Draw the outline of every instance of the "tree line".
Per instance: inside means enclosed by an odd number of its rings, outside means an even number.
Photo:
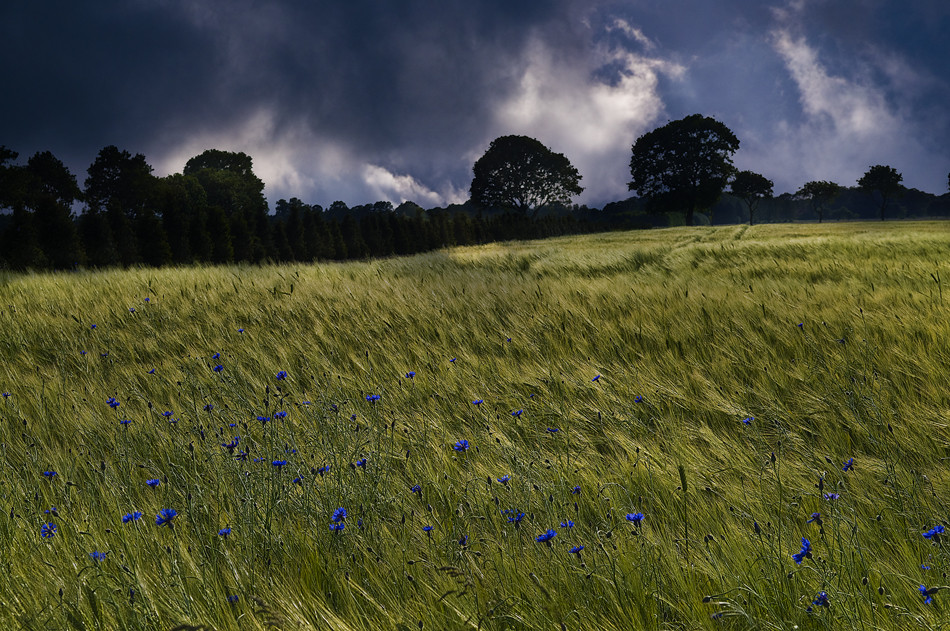
[[[685,224],[837,219],[916,216],[950,216],[950,195],[937,196],[902,187],[902,175],[889,165],[872,165],[853,188],[822,180],[804,183],[798,191],[774,197],[772,181],[762,174],[734,169],[732,158],[740,141],[722,122],[696,114],[644,133],[632,146],[629,189],[637,195],[596,209],[570,203],[582,191],[580,174],[567,157],[526,136],[502,136],[474,163],[470,201],[441,208],[424,209],[410,200],[395,207],[388,200],[350,208],[340,200],[325,208],[295,199],[277,201],[272,214],[263,193],[264,183],[254,174],[251,157],[243,153],[210,149],[188,160],[181,173],[158,178],[144,156],[109,146],[102,149],[89,167],[82,188],[67,167],[48,150],[17,164],[18,153],[0,145],[0,266],[12,269],[70,269],[78,267],[147,266],[337,260],[411,254],[451,246],[619,229]]]

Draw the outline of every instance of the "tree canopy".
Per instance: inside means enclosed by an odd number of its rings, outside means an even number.
[[[856,182],[860,188],[872,194],[876,192],[880,198],[880,220],[885,220],[885,211],[889,200],[903,190],[902,182],[903,178],[893,167],[882,165],[874,165]]]
[[[552,204],[569,204],[572,196],[579,194],[584,190],[579,183],[582,178],[578,171],[563,154],[554,152],[537,140],[526,136],[509,135],[495,139],[483,156],[476,161],[473,168],[474,176],[470,190],[473,201],[485,207],[494,206],[514,209],[526,214],[530,209],[535,215],[540,207]]]
[[[681,210],[685,212],[687,225],[692,225],[695,211],[708,209],[719,199],[729,179],[735,171],[731,157],[741,144],[734,133],[724,124],[710,117],[694,114],[656,129],[638,138],[633,146],[630,167],[632,179],[627,187],[650,200],[651,206],[666,211]]]
[[[749,224],[753,225],[754,217],[760,201],[773,196],[773,182],[760,174],[748,170],[737,172],[730,184],[731,193],[746,202],[749,212]]]
[[[833,182],[827,181],[808,181],[795,193],[795,197],[809,202],[813,211],[817,214],[819,223],[823,221],[824,212],[825,206],[840,194],[841,186]]]

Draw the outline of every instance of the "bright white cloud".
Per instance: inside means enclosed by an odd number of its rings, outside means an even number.
[[[796,7],[793,2],[792,11],[780,11],[775,14],[780,26],[772,34],[771,44],[782,61],[797,91],[803,115],[800,120],[778,120],[770,130],[752,134],[741,133],[744,146],[736,157],[737,166],[765,172],[776,181],[776,192],[783,190],[793,191],[806,181],[818,179],[834,181],[851,187],[872,164],[888,164],[904,172],[906,185],[926,187],[925,183],[940,177],[936,171],[945,168],[940,157],[927,150],[920,142],[920,123],[907,113],[913,108],[905,107],[918,93],[914,86],[923,85],[924,80],[915,75],[903,75],[898,69],[906,65],[899,58],[870,50],[858,60],[851,60],[848,77],[830,71],[819,50],[800,34]],[[881,76],[904,76],[903,83],[881,84]],[[899,98],[890,100],[885,96],[899,84]],[[930,167],[920,168],[921,156],[931,155]]]
[[[622,32],[632,39],[643,45],[647,50],[651,50],[656,47],[655,43],[645,35],[641,29],[635,27],[625,20],[618,18],[611,24],[607,28],[607,32],[617,30]]]
[[[413,201],[426,208],[464,202],[467,198],[466,194],[449,186],[446,194],[436,192],[423,185],[410,175],[398,175],[380,166],[372,164],[365,164],[362,169],[362,178],[369,188],[374,191],[378,199],[390,201],[396,205],[405,201]]]
[[[565,154],[581,173],[586,191],[578,200],[627,197],[629,155],[631,144],[659,118],[665,107],[658,92],[659,76],[681,77],[686,71],[683,66],[663,59],[643,56],[620,48],[594,47],[589,58],[561,58],[543,43],[537,41],[532,44],[526,57],[519,87],[510,98],[499,104],[496,113],[496,135],[515,134],[535,137],[556,152]],[[616,80],[610,83],[596,76],[595,72],[609,66],[620,70]],[[618,20],[611,28],[622,28],[643,35],[627,23]]]
[[[900,123],[889,110],[880,87],[862,84],[829,74],[818,58],[817,51],[808,45],[804,38],[793,38],[787,30],[775,32],[775,48],[783,59],[801,94],[801,100],[805,113],[813,119],[827,117],[837,133],[859,140],[887,133]]]
[[[339,198],[352,205],[384,200],[397,204],[410,199],[425,207],[440,206],[465,201],[467,194],[450,184],[445,184],[440,191],[432,190],[410,175],[394,173],[382,166],[364,161],[345,147],[317,136],[304,123],[278,128],[273,111],[261,108],[236,127],[194,134],[158,160],[156,164],[157,174],[162,175],[181,171],[188,159],[210,148],[245,152],[253,158],[254,171],[265,183],[265,193],[272,203],[281,198],[297,197],[308,203],[319,203],[325,206]]]

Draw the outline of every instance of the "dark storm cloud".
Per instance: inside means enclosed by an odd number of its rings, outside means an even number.
[[[736,164],[766,173],[781,190],[795,189],[805,179],[834,179],[849,185],[871,161],[895,164],[911,185],[942,193],[948,167],[948,44],[944,37],[950,12],[941,2],[896,3],[883,0],[723,0],[624,0],[348,1],[146,0],[73,3],[38,1],[0,7],[0,33],[6,45],[0,63],[5,95],[0,101],[0,142],[26,155],[47,148],[65,160],[81,178],[100,147],[110,144],[145,154],[160,174],[180,170],[186,160],[209,146],[249,152],[272,200],[295,195],[312,202],[415,199],[428,206],[465,198],[473,163],[494,137],[508,132],[532,135],[571,158],[584,174],[585,200],[597,204],[625,196],[630,143],[640,134],[665,121],[700,111],[730,124],[744,142]]]

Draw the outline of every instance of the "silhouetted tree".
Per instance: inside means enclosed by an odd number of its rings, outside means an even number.
[[[81,194],[75,177],[64,164],[51,153],[47,151],[37,153],[29,159],[25,169],[26,205],[34,211],[35,234],[47,265],[59,269],[70,269],[82,262],[83,256],[78,234],[72,215],[72,205]]]
[[[140,261],[138,236],[144,232],[135,226],[141,213],[154,213],[152,208],[157,181],[151,174],[152,168],[141,153],[133,156],[129,151],[120,151],[114,144],[101,149],[94,162],[87,170],[88,175],[85,181],[86,213],[104,213],[108,221],[115,249],[118,253],[120,262],[125,265],[131,265]],[[90,223],[94,224],[99,221],[94,219]],[[104,251],[112,249],[107,246]]]
[[[739,171],[734,176],[730,186],[732,194],[741,199],[746,203],[749,213],[749,226],[753,225],[755,213],[760,202],[773,196],[773,182],[760,174],[750,171]]]
[[[578,171],[563,154],[555,153],[536,139],[524,136],[509,135],[495,139],[483,156],[476,161],[473,168],[474,176],[470,189],[472,200],[485,207],[498,207],[514,209],[520,213],[536,215],[540,207],[555,203],[570,203],[571,196],[579,194],[584,190],[579,183],[582,178]]]
[[[207,262],[210,258],[210,243],[206,223],[201,216],[206,215],[207,201],[206,193],[197,178],[180,174],[174,174],[158,180],[156,191],[156,209],[160,214],[171,254],[171,261],[177,264],[186,264],[195,260]],[[194,240],[209,240],[194,248]]]
[[[233,249],[233,255],[237,260],[250,261],[261,261],[269,249],[268,205],[263,195],[264,182],[253,173],[251,157],[241,152],[232,152],[210,149],[190,159],[183,168],[183,175],[193,175],[198,179],[206,193],[209,206],[220,208],[229,221],[230,239]],[[213,231],[217,221],[209,221],[209,230]]]
[[[363,238],[359,224],[350,213],[343,220],[340,225],[340,229],[346,248],[346,257],[356,259],[366,258],[369,254],[368,248]]]
[[[873,195],[875,191],[880,197],[880,217],[883,222],[885,218],[885,211],[888,201],[903,190],[901,183],[903,178],[893,167],[881,165],[873,165],[858,181],[858,186],[863,190]]]
[[[227,216],[221,206],[210,206],[208,210],[206,226],[210,242],[210,260],[217,264],[229,263],[234,260],[234,249],[232,243],[232,237]]]
[[[824,212],[826,205],[835,199],[841,193],[841,188],[838,184],[827,181],[811,181],[804,184],[795,194],[795,198],[808,201],[813,211],[817,214],[819,223],[823,221]]]
[[[739,140],[729,128],[715,119],[694,114],[656,129],[638,138],[633,146],[630,167],[632,178],[628,188],[649,199],[651,206],[665,211],[684,210],[687,225],[693,225],[694,212],[708,209],[718,200],[734,171],[731,156],[739,147]]]

